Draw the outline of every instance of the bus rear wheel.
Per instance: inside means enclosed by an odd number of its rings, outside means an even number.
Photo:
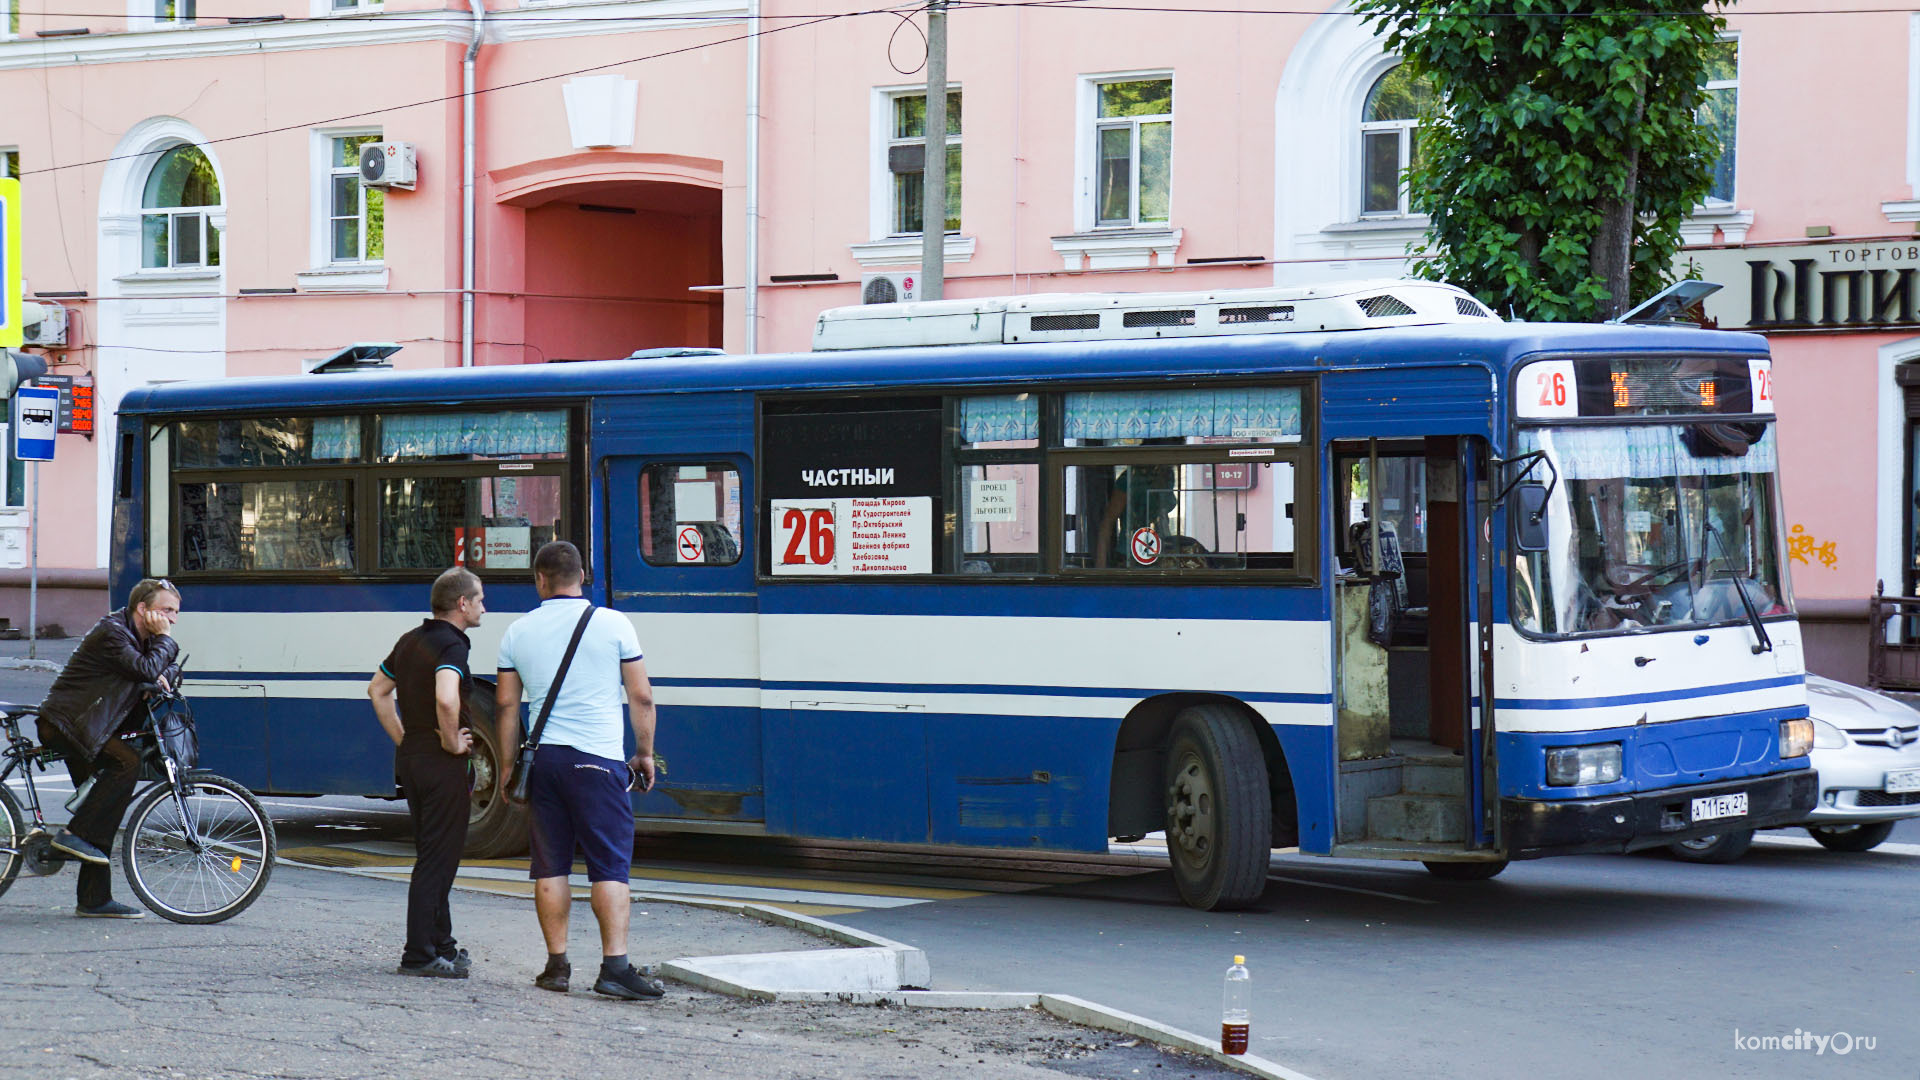
[[[1259,900],[1265,889],[1271,851],[1271,795],[1262,751],[1245,717],[1219,704],[1186,708],[1175,718],[1167,756],[1165,798],[1167,840],[1174,881],[1185,903],[1202,911],[1243,908]]]
[[[498,779],[502,772],[511,768],[512,758],[500,753],[496,743],[493,698],[483,690],[469,695],[469,710],[473,736],[472,756],[473,788],[471,793],[467,841],[463,854],[472,858],[498,858],[516,856],[527,852],[529,844],[529,824],[525,807],[517,807],[498,795]]]

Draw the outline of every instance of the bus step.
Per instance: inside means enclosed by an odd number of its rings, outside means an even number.
[[[1402,793],[1407,794],[1449,796],[1456,797],[1463,796],[1465,789],[1465,773],[1458,758],[1446,763],[1433,764],[1410,758],[1402,768]]]
[[[1401,841],[1428,843],[1461,843],[1465,837],[1466,814],[1462,799],[1456,795],[1400,794],[1374,797],[1368,800],[1367,835],[1370,840]]]

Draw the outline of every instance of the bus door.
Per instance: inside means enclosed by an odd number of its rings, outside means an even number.
[[[1443,435],[1388,439],[1346,439],[1332,442],[1336,568],[1333,602],[1337,684],[1336,746],[1339,771],[1336,843],[1376,846],[1432,845],[1435,851],[1481,846],[1486,840],[1481,814],[1480,733],[1471,716],[1480,658],[1477,628],[1487,607],[1478,591],[1485,548],[1473,501],[1483,441],[1465,436]]]
[[[599,540],[606,570],[605,602],[634,620],[662,716],[655,742],[660,774],[653,792],[634,796],[639,818],[757,823],[765,818],[758,668],[757,604],[750,544],[751,471],[746,455],[675,453],[608,456],[599,462],[605,503]]]

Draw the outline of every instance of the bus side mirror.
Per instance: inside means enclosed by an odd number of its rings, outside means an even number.
[[[1508,500],[1508,511],[1517,550],[1521,552],[1545,552],[1548,548],[1546,517],[1548,488],[1538,483],[1524,483],[1516,486]]]

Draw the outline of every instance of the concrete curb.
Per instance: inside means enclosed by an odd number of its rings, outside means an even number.
[[[1313,1080],[1306,1075],[1266,1059],[1251,1055],[1227,1055],[1219,1051],[1217,1041],[1072,996],[1044,994],[1039,997],[1040,1009],[1069,1022],[1131,1035],[1207,1058],[1218,1064],[1270,1080]]]
[[[0,670],[24,670],[48,672],[57,674],[62,670],[62,666],[49,660],[6,657],[0,657]]]

